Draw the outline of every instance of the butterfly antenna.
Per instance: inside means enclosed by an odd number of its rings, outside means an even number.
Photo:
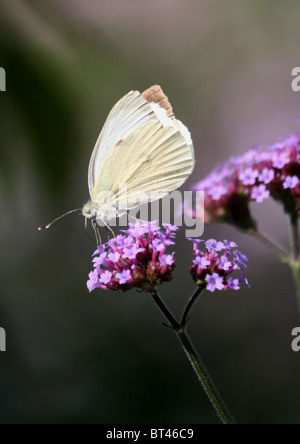
[[[68,212],[53,220],[53,221],[46,225],[38,228],[39,231],[44,231],[42,230],[48,229],[57,221],[70,214],[78,211],[81,211],[81,209],[76,209],[72,210]]]

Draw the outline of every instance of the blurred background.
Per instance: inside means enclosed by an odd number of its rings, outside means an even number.
[[[125,0],[0,0],[0,64],[7,72],[7,91],[0,94],[0,227],[1,259],[0,326],[7,331],[7,353],[0,353],[0,423],[142,423],[146,424],[213,423],[218,422],[175,336],[162,326],[163,318],[149,296],[131,292],[125,295],[96,291],[89,295],[86,286],[94,244],[84,233],[84,219],[75,215],[65,219],[46,232],[38,232],[37,227],[68,210],[79,207],[88,200],[87,171],[91,151],[106,117],[115,102],[133,88],[142,91],[153,84],[160,84],[170,99],[177,117],[189,127],[195,144],[197,166],[185,189],[206,176],[215,165],[256,145],[274,142],[282,135],[298,130],[300,96],[291,90],[291,70],[299,65],[300,5],[297,1],[276,2],[269,0],[155,0],[148,2]],[[224,398],[240,423],[300,423],[300,355],[291,351],[291,332],[300,322],[291,274],[287,266],[280,264],[274,254],[255,240],[225,225],[206,226],[204,238],[233,239],[249,257],[251,290],[204,295],[194,310],[189,329],[192,338]],[[163,297],[178,317],[194,287],[188,272],[193,252],[182,230],[177,237],[178,264],[174,281],[161,287]],[[289,242],[285,216],[277,205],[268,202],[252,207],[262,228],[284,245]]]

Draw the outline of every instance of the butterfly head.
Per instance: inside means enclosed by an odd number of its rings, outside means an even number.
[[[82,215],[87,219],[91,219],[95,218],[104,221],[108,221],[112,220],[122,216],[126,212],[113,204],[109,202],[104,203],[100,204],[91,200],[90,200],[82,207]]]
[[[82,211],[82,215],[87,218],[89,219],[93,218],[97,216],[98,209],[98,205],[96,205],[90,200],[83,206]]]

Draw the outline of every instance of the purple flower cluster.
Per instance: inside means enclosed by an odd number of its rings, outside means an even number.
[[[175,233],[179,228],[165,223],[163,230],[153,222],[145,223],[139,223],[134,224],[129,224],[129,229],[122,231],[125,235],[120,235],[105,244],[99,246],[93,256],[93,261],[94,269],[89,275],[87,286],[90,292],[97,288],[108,290],[115,290],[123,293],[133,288],[138,288],[145,292],[151,292],[153,288],[165,282],[172,280],[172,273],[175,267],[175,253],[167,255],[166,250],[168,246],[174,245]]]
[[[283,204],[286,212],[297,218],[300,205],[300,132],[291,135],[279,142],[265,148],[253,148],[241,157],[231,159],[226,163],[217,168],[204,180],[196,184],[194,188],[205,192],[205,222],[229,222],[245,229],[255,228],[255,223],[251,218],[249,207],[249,202],[254,201],[260,203],[271,197]]]
[[[194,244],[194,259],[193,264],[190,268],[190,272],[196,284],[207,289],[208,291],[213,292],[216,290],[226,290],[230,289],[239,291],[241,282],[249,286],[245,273],[245,269],[248,268],[248,260],[246,255],[244,255],[237,250],[237,243],[227,241],[219,242],[213,239],[206,242],[199,240],[191,239]],[[200,244],[205,245],[205,253],[199,248]],[[239,272],[241,276],[237,277],[231,276],[235,272]]]

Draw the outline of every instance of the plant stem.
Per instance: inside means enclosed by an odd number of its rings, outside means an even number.
[[[170,325],[176,334],[182,345],[184,350],[190,361],[206,393],[216,412],[223,424],[235,424],[235,422],[219,393],[216,388],[203,363],[189,337],[186,330],[186,326],[180,326],[155,289],[151,294],[154,300],[170,324]]]
[[[182,326],[180,327],[184,327],[187,323],[189,315],[194,305],[203,291],[204,291],[205,287],[197,287],[195,291],[188,302],[188,303],[183,314],[180,325]]]
[[[215,386],[210,376],[197,352],[190,339],[185,329],[178,332],[177,331],[177,335],[202,385],[218,416],[223,424],[235,424],[235,421],[218,391]]]
[[[295,262],[297,262],[299,258],[299,237],[298,222],[298,218],[295,220],[291,219],[292,237],[293,251],[293,255]]]
[[[298,299],[298,304],[299,310],[300,312],[300,261],[296,261],[298,262],[290,262],[292,269],[296,286]]]
[[[289,261],[289,265],[291,266],[296,287],[297,293],[298,308],[300,313],[300,271],[299,248],[299,233],[298,214],[297,216],[293,215],[291,215],[291,224],[292,242],[293,256]]]
[[[289,258],[288,254],[283,248],[278,245],[272,240],[258,230],[256,229],[255,231],[251,231],[251,235],[252,234],[259,240],[276,252],[277,255],[282,258],[286,260],[289,260]]]
[[[181,328],[180,324],[177,321],[173,315],[167,307],[161,298],[156,290],[154,290],[151,294],[154,300],[160,309],[163,314],[175,331],[179,331]]]

